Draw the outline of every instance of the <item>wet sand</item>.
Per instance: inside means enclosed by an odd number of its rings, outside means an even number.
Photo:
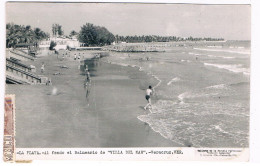
[[[164,138],[160,134],[155,132],[145,123],[138,120],[137,116],[147,113],[142,108],[146,103],[144,96],[144,91],[140,89],[140,85],[149,79],[135,68],[118,66],[98,61],[89,66],[91,77],[90,93],[87,99],[86,94],[87,89],[84,86],[84,81],[86,77],[79,69],[80,61],[74,61],[72,56],[64,58],[63,60],[55,55],[48,56],[40,56],[34,64],[39,69],[41,64],[44,60],[46,70],[43,74],[52,79],[52,86],[40,85],[12,85],[10,84],[6,86],[6,93],[11,94],[16,94],[16,143],[19,148],[33,147],[37,148],[64,147],[175,147],[180,145]],[[70,68],[60,68],[60,65],[65,65]],[[85,53],[86,57],[90,57],[93,55]],[[62,73],[54,76],[53,73]],[[36,73],[40,74],[39,70]]]

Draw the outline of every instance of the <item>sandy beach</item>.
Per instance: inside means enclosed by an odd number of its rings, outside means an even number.
[[[221,42],[219,46],[168,47],[166,52],[148,53],[130,53],[93,51],[74,51],[68,52],[60,51],[59,55],[42,52],[34,62],[30,61],[24,63],[36,65],[36,74],[48,77],[52,80],[52,85],[6,85],[6,94],[16,94],[16,136],[17,147],[132,147],[248,147],[249,113],[249,94],[250,84],[249,59],[250,51],[246,42],[227,42],[223,47]],[[145,99],[145,90],[150,84],[156,89],[152,99],[152,110],[146,111],[142,108],[148,103]],[[87,64],[92,82],[86,85],[86,74],[84,68]],[[42,74],[40,68],[44,61],[45,69]],[[74,60],[75,55],[82,58]],[[101,52],[103,56],[99,58]]]
[[[119,66],[114,64],[109,64],[99,61],[88,61],[89,69],[91,76],[90,92],[86,99],[86,89],[84,86],[84,81],[86,77],[79,69],[80,62],[72,59],[75,52],[72,52],[63,59],[61,54],[58,56],[53,54],[41,56],[33,63],[37,69],[37,74],[45,75],[52,80],[52,86],[42,85],[6,85],[6,94],[16,94],[16,144],[18,148],[27,147],[41,148],[56,147],[172,147],[181,145],[166,139],[159,134],[151,129],[148,124],[139,120],[137,116],[148,113],[142,108],[146,103],[144,96],[144,91],[139,88],[152,78],[141,72],[136,68]],[[91,51],[84,51],[84,58],[91,58],[93,55]],[[44,73],[40,73],[40,67],[43,61],[45,64],[45,69]],[[69,68],[60,68],[64,66]]]

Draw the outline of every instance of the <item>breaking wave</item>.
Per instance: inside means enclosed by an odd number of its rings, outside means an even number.
[[[220,69],[224,69],[235,73],[243,73],[245,75],[250,75],[250,69],[248,68],[243,68],[241,64],[230,65],[224,64],[218,64],[204,63],[205,66],[210,66],[215,67]]]
[[[181,80],[179,77],[174,77],[172,80],[167,83],[167,85],[171,85],[172,83],[177,82]]]
[[[234,53],[241,54],[250,54],[250,52],[248,51],[240,51],[228,50],[218,49],[220,50],[216,49],[208,49],[198,48],[194,48],[194,49],[203,51],[207,51],[220,52]]]

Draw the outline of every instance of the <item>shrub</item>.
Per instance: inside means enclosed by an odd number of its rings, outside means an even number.
[[[53,41],[51,41],[49,49],[52,50],[54,50],[54,48],[57,44]]]

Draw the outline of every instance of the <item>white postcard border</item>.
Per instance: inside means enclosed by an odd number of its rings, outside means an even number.
[[[257,119],[257,115],[256,117],[252,117],[250,121],[254,119],[255,122],[253,124],[255,125],[251,126],[251,131],[250,136],[252,139],[252,132],[254,133],[256,132],[256,128],[259,129],[259,120],[255,121]],[[0,60],[2,68],[1,69],[0,75],[1,80],[3,80],[5,75],[4,70],[4,66],[5,62],[3,56]],[[259,69],[259,65],[257,66],[253,65],[254,64],[255,64],[260,61],[259,60],[258,58],[251,59],[251,61],[255,61],[256,62],[252,62],[252,66],[252,70],[255,71]],[[253,144],[254,148],[250,142],[250,144],[250,152],[252,148],[256,150],[253,152],[258,151],[259,153],[259,149],[257,150],[257,147],[259,147],[259,143],[257,144]],[[258,103],[254,100],[254,105],[252,110],[255,116],[257,111],[256,109],[260,106],[255,105]],[[244,1],[228,1],[226,0],[225,2],[233,3],[249,3],[251,2],[246,0]],[[256,44],[252,44],[252,54],[254,54],[259,53],[257,49],[256,48]],[[4,83],[1,83],[1,90],[2,94],[0,95],[1,99],[3,98],[4,90]],[[254,17],[258,17],[253,13],[259,13],[259,9],[257,12],[257,7],[255,4],[255,9],[251,12],[254,12],[251,14],[256,16]],[[255,34],[256,31],[256,27],[259,27],[259,21],[258,24],[254,26],[252,24],[252,28],[255,29],[255,30],[251,32]],[[253,76],[253,82],[254,80],[255,84],[259,82],[259,76],[257,79],[256,75],[254,78]],[[246,158],[248,158],[249,150],[247,147],[246,149],[242,149],[245,151],[243,152],[247,152]],[[4,52],[2,48],[3,48],[2,41],[4,41],[4,37],[1,40],[1,53]],[[198,2],[198,0],[191,0],[186,3]],[[31,150],[27,148],[24,148],[26,149],[21,148],[17,148],[17,150]],[[199,2],[204,3],[211,3],[208,1],[204,1],[200,0]],[[253,94],[252,96],[258,96],[259,94],[257,95],[257,92],[252,92]],[[225,3],[223,2],[225,1],[213,1],[216,3]],[[1,35],[4,35],[4,31],[1,27]],[[22,159],[21,155],[17,155],[17,159]],[[3,12],[4,14],[4,10],[1,11],[1,18],[5,18],[2,15]],[[1,9],[3,8],[2,5],[7,0],[4,0],[4,2],[1,2]],[[254,0],[252,0],[252,3],[260,5]],[[255,38],[252,34],[252,39],[255,40],[260,40]],[[4,131],[3,130],[2,125],[0,128],[0,132]],[[3,124],[3,120],[1,117],[0,124]],[[256,157],[256,153],[254,159],[259,161],[259,157],[258,160]],[[4,23],[4,19],[1,19],[1,26],[3,21]],[[3,103],[1,103],[0,105],[2,109],[3,107]],[[189,149],[194,152],[194,149],[187,148]],[[253,20],[251,21],[254,21],[257,18],[252,18]],[[173,3],[178,1],[169,1]],[[256,143],[257,138],[254,138],[254,139]],[[259,138],[259,134],[260,133],[256,134]],[[0,137],[2,141],[2,134]],[[197,158],[196,160],[202,160],[198,158]],[[3,112],[1,112],[1,115],[3,115]],[[106,1],[100,1],[103,2],[108,2]],[[215,149],[213,148],[207,148],[210,149]],[[2,147],[2,143],[0,147],[1,148]],[[50,150],[54,150],[52,149],[47,149]],[[257,88],[258,90],[259,92],[259,88]],[[91,158],[93,159],[93,155]],[[255,74],[255,72],[252,72],[253,73]],[[259,115],[259,113],[256,114]],[[111,160],[111,159],[112,158],[108,159]],[[162,157],[161,160],[163,160]],[[65,1],[67,0],[62,0]],[[259,35],[259,30],[258,33]],[[251,143],[251,138],[250,141]],[[181,148],[184,149],[186,148]],[[2,154],[1,152],[0,155]]]
[[[185,161],[217,161],[249,161],[249,148],[180,148],[176,147],[176,148],[163,147],[161,148],[16,148],[16,160],[20,161],[37,160],[60,160],[64,159],[69,160],[129,160],[164,160]]]

